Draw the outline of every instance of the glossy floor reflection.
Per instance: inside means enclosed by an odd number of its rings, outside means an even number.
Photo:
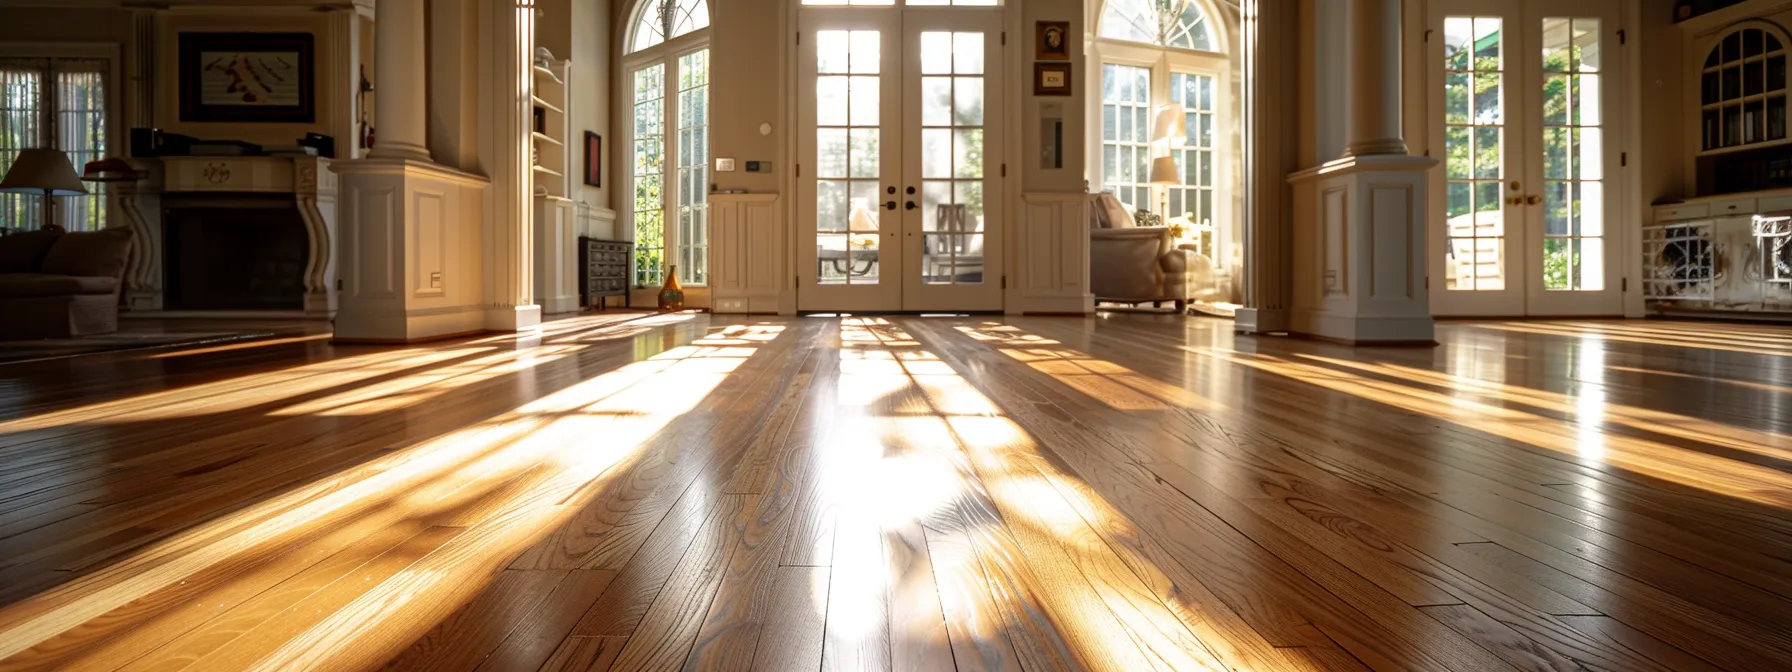
[[[761,669],[765,670],[1098,669],[1120,670],[1477,669],[1766,670],[1792,668],[1792,363],[1792,330],[1777,327],[1617,321],[1445,323],[1437,349],[1355,349],[1295,339],[1234,337],[1227,321],[1134,314],[1094,318],[735,318],[683,315],[598,315],[551,323],[538,338],[480,337],[409,348],[344,347],[305,337],[177,353],[115,354],[0,367],[0,669]]]

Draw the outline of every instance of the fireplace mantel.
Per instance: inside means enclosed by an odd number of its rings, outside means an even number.
[[[164,306],[163,194],[231,194],[290,195],[306,226],[309,247],[304,279],[306,290],[304,310],[307,315],[328,316],[336,311],[334,253],[337,181],[330,159],[310,156],[288,157],[180,156],[129,160],[145,177],[137,182],[115,185],[121,211],[142,245],[135,246],[126,279],[126,309],[132,311],[160,311]]]

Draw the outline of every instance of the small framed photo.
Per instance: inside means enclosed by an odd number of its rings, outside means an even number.
[[[1071,96],[1071,63],[1047,63],[1041,62],[1034,65],[1034,80],[1033,93],[1037,96]]]
[[[311,33],[221,33],[187,32],[178,36],[180,120],[192,122],[247,122],[306,123],[315,122],[314,39]]]
[[[1068,33],[1069,23],[1064,21],[1036,21],[1036,60],[1049,61],[1069,61],[1069,38]]]
[[[591,131],[585,131],[584,136],[584,184],[594,187],[601,187],[602,165],[602,143],[601,136]]]

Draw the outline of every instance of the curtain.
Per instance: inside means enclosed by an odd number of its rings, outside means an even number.
[[[106,135],[106,95],[103,78],[108,64],[101,60],[58,59],[54,62],[56,110],[57,146],[67,154],[75,170],[79,172],[87,162],[104,158],[110,140]],[[60,197],[56,213],[61,224],[69,231],[89,231],[104,228],[106,221],[107,199],[104,184],[89,182],[87,196]]]
[[[43,75],[47,61],[39,59],[0,59],[0,175],[10,169],[20,150],[43,146]],[[0,194],[0,226],[9,229],[35,229],[41,227],[43,214],[42,197],[23,194]]]
[[[105,157],[111,139],[106,135],[106,100],[105,77],[110,65],[103,59],[0,59],[0,174],[9,169],[20,149],[50,147],[63,150],[78,173],[87,162]],[[70,231],[96,230],[105,227],[108,201],[103,184],[87,183],[88,195],[57,198],[54,211],[55,221]],[[0,229],[37,229],[44,223],[45,209],[42,197],[22,194],[0,194]]]

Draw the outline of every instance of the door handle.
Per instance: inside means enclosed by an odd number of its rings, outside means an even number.
[[[896,202],[893,200],[884,202],[882,207],[885,209],[892,210],[896,209]]]
[[[1506,199],[1507,204],[1515,206],[1521,205],[1525,202],[1523,196],[1513,196]]]
[[[1536,205],[1541,203],[1543,199],[1538,195],[1527,195],[1524,202],[1528,205]]]
[[[905,202],[904,208],[907,210],[912,210],[918,207],[914,201],[910,200]]]

